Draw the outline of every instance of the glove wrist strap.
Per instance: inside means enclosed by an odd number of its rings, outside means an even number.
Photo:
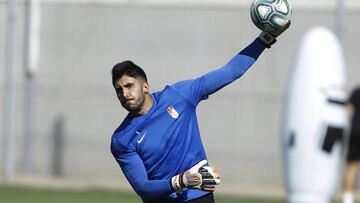
[[[261,32],[260,36],[259,34],[259,39],[263,42],[264,42],[268,49],[269,48],[270,48],[272,44],[273,44],[277,41],[274,36],[273,36],[270,34],[266,32]]]
[[[182,192],[183,188],[182,177],[183,174],[178,174],[180,175],[177,175],[171,178],[171,184],[175,192],[178,193]]]

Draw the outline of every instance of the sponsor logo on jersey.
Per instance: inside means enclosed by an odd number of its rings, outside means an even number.
[[[139,144],[142,143],[143,140],[147,133],[146,130],[145,132],[141,137],[141,138],[137,140],[138,145]],[[140,135],[140,132],[136,131],[136,134]]]
[[[169,106],[167,109],[167,111],[171,116],[172,117],[175,119],[177,119],[179,116],[179,114],[173,106]]]

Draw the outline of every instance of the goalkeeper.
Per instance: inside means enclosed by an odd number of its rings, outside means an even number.
[[[243,75],[257,59],[266,47],[269,47],[276,42],[275,38],[287,29],[288,25],[283,30],[279,30],[275,33],[267,33],[263,32],[248,46],[230,60],[227,64],[220,68],[195,79],[182,81],[167,86],[160,92],[150,93],[149,86],[145,72],[138,66],[129,60],[116,64],[112,70],[112,83],[121,104],[129,113],[113,134],[111,141],[111,152],[120,166],[122,171],[133,188],[145,203],[172,203],[178,202],[201,203],[214,203],[213,192],[220,183],[219,173],[216,168],[208,166],[207,159],[200,136],[196,113],[196,108],[200,101],[207,99],[209,95],[214,93]]]

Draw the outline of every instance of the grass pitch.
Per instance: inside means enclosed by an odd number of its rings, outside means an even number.
[[[0,186],[0,203],[141,203],[141,199],[134,194],[136,193],[129,192],[131,193],[124,192],[110,191],[97,189],[81,190],[77,189],[73,190],[55,189],[33,188],[28,187],[8,186]],[[231,196],[227,196],[216,194],[216,203],[283,203],[284,201],[280,199],[268,199],[244,197]]]

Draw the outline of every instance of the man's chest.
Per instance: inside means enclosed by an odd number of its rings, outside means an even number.
[[[153,115],[133,129],[134,137],[132,142],[137,152],[140,156],[149,157],[166,151],[168,147],[173,145],[176,141],[178,135],[181,129],[183,128],[190,113],[185,105],[177,104],[168,104],[168,105],[160,107]]]

